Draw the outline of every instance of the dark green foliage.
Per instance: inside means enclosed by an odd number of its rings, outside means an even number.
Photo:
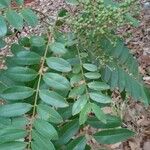
[[[79,58],[79,69],[76,65],[72,65],[67,61],[69,57],[65,58],[65,57],[60,58],[55,55],[55,53],[49,54],[46,48],[47,53],[43,57],[39,55],[35,52],[32,52],[32,48],[28,50],[20,45],[14,44],[12,49],[14,56],[7,58],[12,60],[16,63],[9,66],[1,75],[6,74],[7,78],[2,80],[1,81],[3,90],[0,95],[3,100],[6,100],[7,104],[0,106],[0,116],[6,119],[12,117],[20,117],[26,114],[31,115],[32,122],[23,122],[29,127],[29,123],[33,125],[29,129],[28,134],[22,131],[19,131],[18,124],[9,125],[10,128],[15,127],[18,135],[14,135],[9,132],[12,138],[8,138],[8,140],[2,140],[2,144],[13,140],[14,139],[18,139],[27,136],[31,137],[32,142],[27,141],[27,146],[32,148],[33,150],[39,148],[36,146],[54,149],[63,145],[67,144],[67,147],[74,147],[78,146],[84,149],[86,144],[86,138],[80,138],[75,140],[71,139],[78,133],[80,128],[88,123],[90,124],[88,117],[89,114],[92,113],[107,127],[107,120],[103,111],[99,106],[103,103],[108,104],[112,102],[111,98],[103,92],[110,88],[105,82],[102,82],[101,75],[97,65],[88,62],[83,63],[79,51],[75,48],[78,52],[78,56],[72,54],[71,58]],[[60,108],[65,108],[67,115],[66,117],[60,112]],[[117,119],[111,127],[120,126],[118,120]],[[7,85],[8,79],[13,83]],[[6,127],[2,124],[1,128],[4,130]],[[14,143],[14,146],[18,145],[18,148],[20,143]],[[67,117],[69,121],[62,119]],[[21,83],[18,87],[17,82]],[[71,49],[68,47],[67,52]],[[54,127],[53,124],[59,125]],[[41,67],[41,63],[43,64],[42,69]],[[59,130],[56,128],[60,126]],[[34,116],[37,115],[37,118]],[[72,69],[76,67],[76,69]],[[46,70],[43,68],[47,68]]]
[[[112,144],[120,141],[121,142],[125,140],[127,138],[129,138],[133,136],[134,134],[133,132],[128,130],[129,129],[112,129],[108,130],[100,131],[100,132],[95,134],[94,136],[97,141],[99,141],[99,143],[108,144]]]
[[[133,0],[129,1],[122,2],[115,2],[111,0],[107,0],[101,1],[102,0],[90,1],[85,1],[79,0],[79,4],[84,8],[73,17],[75,18],[70,18],[71,22],[72,20],[73,32],[75,29],[75,33],[80,44],[79,48],[83,53],[86,51],[90,57],[90,61],[97,63],[101,69],[101,75],[102,79],[110,85],[110,90],[118,89],[122,92],[124,90],[131,96],[136,100],[143,102],[147,105],[150,103],[149,98],[149,92],[145,91],[148,88],[144,86],[143,82],[138,70],[138,62],[131,53],[127,46],[125,46],[124,39],[117,36],[115,32],[117,27],[122,26],[127,23],[129,23],[132,25],[138,26],[138,21],[132,16],[134,15],[133,10],[131,12],[130,8],[134,7],[138,7],[137,2]],[[96,72],[85,73],[85,77],[89,79],[96,79],[100,78],[100,74]],[[83,67],[86,69],[87,65]],[[127,12],[128,9],[128,14]]]
[[[118,87],[121,92],[126,91],[134,98],[148,104],[150,95],[148,88],[144,87],[138,72],[138,64],[136,60],[124,45],[123,40],[117,37],[112,33],[110,34],[115,36],[115,43],[104,36],[96,37],[96,39],[88,39],[88,45],[85,44],[78,35],[71,33],[62,33],[55,29],[55,25],[52,31],[48,29],[47,35],[27,37],[19,38],[18,43],[14,43],[11,47],[12,56],[6,57],[6,68],[0,71],[0,99],[2,99],[2,103],[0,106],[0,149],[5,150],[11,149],[18,150],[28,149],[37,150],[53,150],[57,149],[61,150],[79,150],[90,149],[88,140],[94,138],[101,144],[111,144],[124,141],[131,137],[135,134],[128,129],[122,128],[122,120],[118,117],[111,114],[105,114],[104,107],[111,107],[112,101],[110,91]],[[31,9],[23,8],[17,10],[9,9],[6,14],[7,23],[18,30],[23,29],[24,22],[31,26],[36,26],[38,22],[36,15]],[[0,20],[0,38],[6,36],[7,29],[5,17],[1,15]],[[90,126],[102,130],[89,135],[87,131],[79,133],[83,130]],[[90,3],[87,1],[66,0],[68,4],[76,5]],[[11,3],[5,0],[0,3],[0,8],[7,8]],[[107,0],[104,4],[111,2],[111,7],[118,7],[114,2]],[[18,5],[23,5],[23,0],[16,0]],[[63,11],[59,15],[64,18],[67,11]],[[3,39],[0,39],[0,47],[4,47]]]

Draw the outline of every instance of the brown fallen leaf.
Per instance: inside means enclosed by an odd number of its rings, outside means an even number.
[[[147,63],[145,64],[150,65],[150,56],[146,55],[142,55],[140,58],[140,59],[142,63]]]
[[[150,140],[146,142],[145,141],[143,148],[143,150],[150,150]]]

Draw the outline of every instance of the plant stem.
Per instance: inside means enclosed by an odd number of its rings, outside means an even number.
[[[83,66],[82,68],[83,64],[80,54],[80,51],[78,45],[77,46],[77,50],[80,63],[80,66],[82,77],[86,85],[86,92],[87,96],[89,96],[89,92],[88,92],[86,80],[84,75]]]
[[[41,19],[46,18],[48,18],[49,22],[50,21],[53,20],[55,23],[56,19],[54,17],[46,15],[46,14],[36,9],[31,8],[33,9],[32,10],[39,14],[40,14],[44,17]],[[44,21],[46,23],[50,26],[52,26],[54,25],[48,22]],[[51,19],[51,20],[50,20],[50,19]]]
[[[46,56],[48,51],[50,40],[51,42],[51,37],[49,33],[47,33],[48,37],[48,41],[45,51],[41,65],[40,69],[39,70],[39,77],[37,85],[35,97],[34,102],[32,114],[31,119],[29,124],[30,124],[29,132],[29,136],[28,149],[29,150],[31,145],[32,135],[31,136],[32,133],[33,121],[35,117],[36,113],[36,109],[38,98],[40,86],[41,81],[43,72],[44,65],[46,58]]]

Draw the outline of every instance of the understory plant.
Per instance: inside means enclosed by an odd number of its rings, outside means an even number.
[[[138,64],[136,60],[125,45],[122,39],[116,35],[114,29],[124,24],[124,17],[130,18],[130,23],[133,24],[139,22],[129,13],[126,14],[126,9],[130,3],[118,3],[114,6],[114,2],[107,6],[110,1],[94,0],[94,10],[91,1],[66,0],[66,4],[77,5],[79,8],[77,14],[70,14],[64,9],[59,12],[56,20],[47,28],[46,32],[41,34],[41,36],[33,35],[29,37],[22,37],[10,46],[11,55],[5,58],[5,66],[0,72],[0,150],[69,150],[81,150],[96,149],[92,143],[98,143],[102,145],[112,144],[124,141],[134,136],[135,133],[123,126],[123,118],[112,113],[108,113],[105,109],[111,108],[113,104],[113,100],[111,97],[112,91],[119,89],[124,100],[130,95],[135,99],[139,100],[147,105],[149,104],[149,89],[145,87],[138,72]],[[18,32],[22,31],[24,26],[28,26],[35,27],[38,23],[38,18],[35,12],[42,13],[30,8],[26,8],[23,4],[23,0],[16,0],[16,7],[11,7],[11,0],[4,0],[0,2],[1,15],[0,16],[0,48],[8,44],[4,42],[6,37],[15,34],[13,29]],[[62,24],[64,23],[69,24],[72,31],[67,33],[61,32]],[[104,22],[100,22],[100,17],[105,17]],[[94,30],[86,26],[93,26]],[[118,17],[114,16],[118,14],[118,10],[120,12]],[[121,19],[116,20],[120,15]],[[93,19],[98,19],[95,23]],[[85,15],[85,18],[79,19]],[[92,11],[95,10],[93,16]],[[99,9],[98,13],[100,16],[96,14]]]

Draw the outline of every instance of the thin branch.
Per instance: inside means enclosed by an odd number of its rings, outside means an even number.
[[[41,81],[43,73],[43,70],[47,54],[49,46],[49,44],[51,41],[51,37],[49,33],[47,33],[48,37],[48,41],[45,51],[42,61],[41,66],[39,70],[39,77],[37,85],[35,97],[34,101],[33,110],[30,123],[29,135],[27,136],[29,136],[28,149],[30,149],[32,137],[31,133],[32,135],[33,122],[36,114],[36,110],[38,98],[40,86]]]
[[[89,95],[89,94],[86,81],[84,74],[83,67],[83,63],[80,55],[80,51],[78,45],[77,46],[77,50],[80,63],[80,66],[82,77],[86,85],[86,93],[88,97]]]

